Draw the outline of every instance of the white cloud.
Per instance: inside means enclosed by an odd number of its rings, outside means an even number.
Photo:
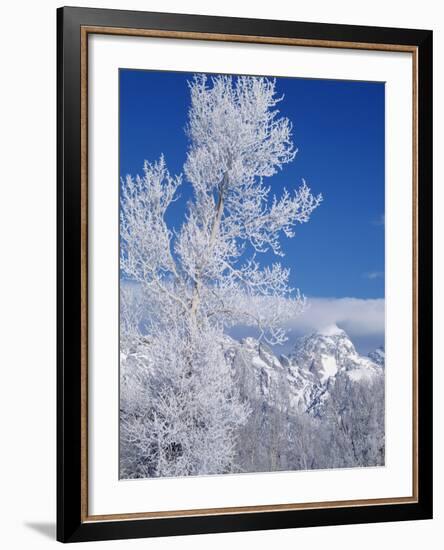
[[[359,351],[365,354],[384,343],[385,323],[385,299],[331,298],[309,298],[307,308],[300,316],[295,318],[287,327],[292,330],[289,335],[289,341],[285,348],[291,348],[297,337],[335,325],[345,330]]]
[[[385,277],[384,276],[384,272],[382,271],[370,271],[372,272],[368,272],[364,273],[364,277],[368,278],[368,279],[372,280]]]
[[[286,354],[291,352],[298,338],[319,331],[325,332],[325,328],[338,327],[344,330],[349,336],[359,353],[365,355],[374,350],[379,346],[384,344],[385,338],[385,299],[331,298],[314,298],[308,298],[308,307],[304,312],[286,324],[286,328],[289,329],[287,342],[281,346],[273,346],[276,354]],[[247,336],[257,336],[251,328],[236,326],[231,332],[234,337],[241,338]]]
[[[373,221],[373,225],[380,226],[384,226],[385,224],[385,215],[383,212],[377,219]]]
[[[347,328],[355,333],[363,334],[376,333],[383,333],[385,322],[385,299],[377,299],[338,298],[308,298],[308,308],[298,317],[293,320],[291,327],[297,329],[306,331],[311,329],[318,330],[324,327],[336,324],[347,331]]]
[[[307,299],[307,307],[302,313],[287,323],[285,328],[289,329],[288,340],[283,346],[275,346],[274,350],[278,354],[291,352],[298,337],[328,328],[332,330],[336,326],[344,330],[348,334],[358,351],[364,355],[373,350],[384,343],[385,325],[385,299],[333,298],[320,298],[312,297]],[[257,336],[255,330],[250,327],[236,326],[229,331],[234,337],[241,338],[247,336]],[[138,284],[127,281],[121,281],[121,288],[137,289]]]

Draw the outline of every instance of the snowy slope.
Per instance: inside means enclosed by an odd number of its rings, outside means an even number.
[[[375,350],[369,353],[368,355],[371,360],[375,363],[382,368],[384,368],[385,364],[385,348],[384,346],[380,346]]]

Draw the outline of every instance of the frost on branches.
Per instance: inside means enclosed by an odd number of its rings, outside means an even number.
[[[269,183],[272,176],[295,157],[290,120],[279,115],[275,81],[265,78],[196,75],[189,85],[191,100],[187,129],[189,147],[182,175],[176,176],[169,173],[164,156],[153,162],[145,162],[142,176],[127,176],[122,185],[120,212],[121,270],[125,278],[134,282],[133,292],[121,292],[121,477],[178,476],[242,471],[238,450],[243,444],[239,440],[252,413],[252,406],[239,390],[237,376],[226,354],[227,329],[235,325],[257,327],[260,341],[275,345],[286,341],[285,321],[299,314],[304,308],[304,296],[288,286],[289,272],[278,260],[284,256],[280,237],[293,237],[296,224],[307,222],[322,200],[321,195],[313,195],[304,180],[298,188],[274,194]],[[193,193],[180,229],[173,231],[166,222],[166,212],[178,196],[181,185],[192,185]],[[272,251],[277,259],[272,265],[261,264],[261,254]]]

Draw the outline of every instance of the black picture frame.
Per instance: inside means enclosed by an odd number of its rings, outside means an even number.
[[[58,138],[57,161],[58,194],[57,207],[58,220],[57,263],[58,288],[57,371],[57,540],[70,542],[237,531],[276,529],[315,526],[427,519],[432,517],[432,31],[250,19],[68,7],[57,9],[57,130]],[[417,237],[417,355],[419,359],[417,378],[417,473],[418,489],[415,502],[383,503],[291,510],[259,511],[168,517],[91,521],[86,517],[82,503],[82,489],[85,485],[85,473],[82,469],[82,440],[85,436],[82,426],[82,409],[85,398],[81,381],[81,363],[86,344],[82,326],[82,304],[85,298],[82,292],[82,202],[81,45],[81,27],[101,27],[127,29],[144,29],[190,33],[285,38],[313,41],[343,42],[379,45],[402,45],[415,48],[417,57]]]

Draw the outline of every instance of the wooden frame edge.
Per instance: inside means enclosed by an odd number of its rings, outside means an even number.
[[[167,511],[114,514],[108,514],[87,516],[84,521],[86,523],[121,520],[126,521],[142,519],[176,518],[185,517],[202,517],[206,516],[259,513],[322,509],[337,508],[345,508],[359,506],[380,506],[388,504],[412,504],[417,503],[416,497],[398,497],[400,498],[378,499],[371,499],[317,502],[294,504],[265,505],[233,507],[198,509]]]
[[[412,57],[412,159],[412,240],[413,247],[412,268],[412,285],[413,289],[412,302],[413,355],[412,382],[412,453],[413,465],[412,480],[413,496],[418,502],[419,496],[419,452],[418,429],[419,403],[418,396],[419,374],[418,340],[419,332],[418,299],[418,262],[419,230],[418,215],[419,211],[418,202],[419,185],[418,172],[418,165],[419,161],[418,152],[418,78],[419,74],[418,57],[418,47],[415,47]]]
[[[82,27],[81,32],[81,244],[81,354],[81,522],[85,521],[88,515],[88,325],[88,194],[88,34]]]
[[[350,49],[382,51],[395,51],[400,52],[413,53],[417,50],[417,46],[398,44],[400,45],[365,42],[336,41],[332,40],[272,37],[252,35],[222,33],[181,31],[174,31],[154,29],[144,29],[117,27],[111,27],[87,25],[82,25],[82,29],[86,34],[119,35],[141,37],[198,40],[228,42],[236,42],[295,46]]]
[[[414,504],[419,502],[418,449],[418,268],[418,116],[418,46],[383,44],[367,42],[351,42],[328,40],[268,37],[262,36],[130,28],[81,25],[81,252],[81,332],[82,336],[81,353],[81,409],[82,413],[81,456],[81,522],[85,524],[125,520],[215,516],[286,511],[345,508],[360,506],[379,506],[389,504]],[[330,501],[307,503],[232,507],[119,514],[89,515],[88,506],[88,322],[88,180],[88,34],[115,35],[217,41],[269,44],[295,46],[402,52],[412,53],[413,91],[412,122],[413,138],[412,142],[413,154],[413,300],[413,412],[412,455],[413,461],[412,484],[413,496],[339,501]]]

